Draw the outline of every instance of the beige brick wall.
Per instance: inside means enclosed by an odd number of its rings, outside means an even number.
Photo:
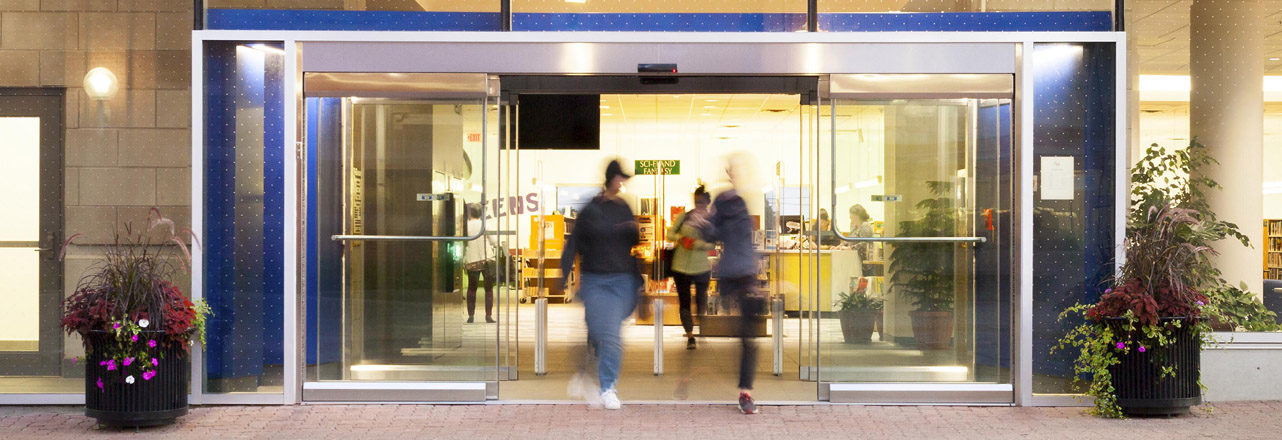
[[[190,226],[190,46],[192,2],[184,0],[0,0],[0,87],[66,87],[65,198],[66,234],[85,233],[91,242],[110,239],[113,224],[132,220],[139,226],[153,205],[184,227]],[[120,91],[113,100],[101,103],[89,99],[81,87],[85,73],[95,67],[107,67],[120,79]],[[83,270],[96,258],[98,250],[89,245],[72,249],[65,264],[67,292],[71,291]],[[187,276],[181,276],[180,287],[189,292]]]

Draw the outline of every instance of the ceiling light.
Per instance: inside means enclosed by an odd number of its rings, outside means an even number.
[[[705,102],[716,102],[719,100],[713,99],[705,99]]]
[[[722,127],[729,128],[737,128],[741,126],[737,125],[725,125]]]
[[[613,116],[613,114],[611,113],[603,113],[602,116]]]
[[[682,97],[679,95],[674,95],[671,97],[675,98],[679,98],[678,99]]]
[[[716,106],[707,105],[702,108],[709,109],[716,108],[714,107]]]
[[[566,3],[573,3],[582,4],[586,3],[586,0],[565,0]]]
[[[1269,57],[1269,61],[1278,61],[1282,60],[1282,58],[1274,57],[1270,58]]]
[[[837,187],[834,192],[837,194],[843,194],[849,191],[851,186],[847,185],[842,185],[844,186]]]
[[[603,109],[610,109],[610,106],[606,105],[601,105],[600,108]]]

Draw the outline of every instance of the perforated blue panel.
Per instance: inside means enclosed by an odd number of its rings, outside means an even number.
[[[251,30],[321,30],[422,31],[501,31],[501,14],[494,13],[373,11],[209,9],[205,26],[210,29]],[[1112,31],[1112,14],[1108,11],[1073,11],[1069,12],[985,12],[963,13],[821,13],[818,18],[819,30],[831,32],[956,31]],[[511,28],[515,31],[642,31],[665,32],[788,32],[805,30],[807,14],[791,13],[513,13]]]
[[[1112,31],[1112,13],[1108,11],[1083,11],[1079,12],[994,12],[954,13],[897,13],[893,14],[843,13],[819,14],[818,21],[819,30],[829,32],[947,31],[985,32],[1002,31]]]
[[[765,14],[761,13],[735,14],[701,13],[695,14],[613,13],[571,14],[539,13],[513,13],[513,31],[655,31],[678,32],[788,32],[806,29],[806,14]]]
[[[497,31],[501,29],[500,14],[495,13],[438,12],[370,11],[283,10],[220,9],[208,9],[206,19],[206,29],[246,30],[359,30],[382,31]]]
[[[204,292],[214,314],[208,319],[205,365],[208,392],[256,391],[261,384],[279,381],[283,359],[283,170],[283,57],[279,46],[265,51],[231,43],[216,43],[207,47],[205,97],[205,138]]]
[[[1114,258],[1116,140],[1115,135],[1115,45],[1102,43],[1086,44],[1038,44],[1034,51],[1036,92],[1034,172],[1040,174],[1041,158],[1045,156],[1071,157],[1074,162],[1074,200],[1045,200],[1037,192],[1034,204],[1034,393],[1066,393],[1074,355],[1066,350],[1050,354],[1051,347],[1077,322],[1060,322],[1057,315],[1072,304],[1098,301],[1112,270]]]

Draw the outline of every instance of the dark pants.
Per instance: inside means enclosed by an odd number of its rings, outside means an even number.
[[[719,280],[719,292],[723,299],[730,299],[737,302],[740,313],[736,331],[741,340],[740,377],[739,388],[750,391],[753,387],[757,361],[754,325],[765,308],[765,299],[758,295],[757,286],[759,282],[754,275]]]
[[[482,272],[484,272],[484,281],[486,316],[488,318],[492,317],[492,312],[494,297],[494,288],[496,279],[495,270],[495,265],[493,261],[485,262],[485,269],[477,271],[467,271],[468,285],[466,298],[468,317],[474,316],[476,301],[476,292],[482,276]]]
[[[707,304],[707,295],[710,279],[710,273],[706,272],[702,274],[690,275],[674,272],[673,275],[679,299],[681,323],[686,333],[693,333],[693,318],[691,314],[691,285],[695,288],[694,300],[697,306],[697,315],[702,317],[705,313],[705,308]]]

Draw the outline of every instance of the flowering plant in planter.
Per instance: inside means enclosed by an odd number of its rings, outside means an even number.
[[[210,310],[203,300],[193,304],[170,280],[177,271],[189,271],[190,255],[185,237],[198,245],[196,237],[190,229],[175,231],[173,222],[153,208],[148,215],[149,228],[135,231],[131,223],[116,231],[113,242],[102,244],[104,258],[93,265],[80,280],[73,294],[63,301],[64,311],[61,325],[68,334],[76,333],[82,337],[87,351],[101,350],[98,363],[108,374],[104,377],[86,378],[94,381],[99,391],[105,390],[109,384],[122,382],[130,385],[155,378],[167,350],[177,349],[186,350],[196,338],[204,343],[204,324]],[[69,246],[83,234],[74,234],[63,243],[62,257]]]
[[[1199,172],[1199,168],[1216,163],[1195,138],[1187,149],[1169,152],[1154,144],[1133,169],[1130,212],[1128,216],[1124,262],[1097,303],[1074,305],[1060,314],[1060,320],[1085,318],[1051,350],[1075,349],[1079,354],[1074,363],[1074,385],[1089,381],[1085,394],[1094,400],[1093,414],[1119,418],[1125,413],[1151,410],[1155,413],[1180,406],[1186,410],[1191,402],[1200,402],[1201,390],[1197,361],[1202,343],[1211,342],[1207,315],[1215,313],[1210,295],[1216,295],[1227,284],[1209,258],[1216,254],[1210,244],[1231,237],[1249,246],[1247,238],[1231,223],[1218,220],[1206,201],[1205,192],[1220,186]],[[1131,398],[1135,395],[1161,394],[1138,392],[1118,397],[1136,387],[1162,387],[1178,396]],[[1131,377],[1150,373],[1156,375],[1127,382]],[[1181,383],[1160,385],[1181,375]],[[1176,371],[1181,366],[1195,371]],[[1129,375],[1120,380],[1115,374]],[[1145,399],[1164,402],[1139,402]]]

